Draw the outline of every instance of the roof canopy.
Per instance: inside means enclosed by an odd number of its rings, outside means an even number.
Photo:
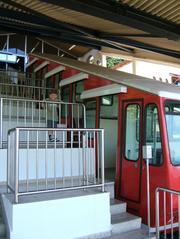
[[[91,49],[97,49],[106,53],[108,52],[138,57],[165,61],[179,63],[180,53],[180,8],[179,1],[175,0],[117,0],[59,0],[4,0],[0,2],[0,23],[2,34],[7,33],[15,33],[32,35],[28,42],[29,44],[33,45],[34,37],[45,41],[54,46],[58,47],[60,52],[72,58],[80,57]],[[72,44],[76,46],[70,51]]]
[[[57,63],[63,66],[70,67],[79,71],[87,74],[96,76],[100,78],[100,80],[104,78],[105,79],[109,80],[114,83],[117,83],[123,86],[130,87],[137,89],[142,90],[149,93],[163,97],[166,97],[180,100],[180,87],[172,84],[165,83],[151,79],[136,75],[111,69],[96,65],[90,64],[83,62],[77,61],[73,59],[62,57],[61,58],[57,56],[45,54],[40,55],[34,54],[32,54],[36,57],[38,57],[48,61],[52,61]]]

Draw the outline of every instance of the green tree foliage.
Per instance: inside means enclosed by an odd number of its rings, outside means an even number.
[[[110,56],[106,57],[107,64],[107,68],[112,68],[116,65],[124,61],[122,60],[124,59],[119,58],[109,57]]]

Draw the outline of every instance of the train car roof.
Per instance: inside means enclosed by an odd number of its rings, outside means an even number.
[[[32,55],[36,57],[55,62],[64,66],[72,68],[85,73],[109,80],[115,83],[118,83],[125,86],[130,87],[137,89],[142,90],[149,93],[160,96],[160,97],[164,97],[176,99],[180,99],[180,89],[178,86],[158,81],[148,78],[132,74],[119,71],[107,68],[100,66],[87,63],[75,60],[69,58],[61,57],[55,55],[47,54],[34,54],[34,53],[30,55]]]

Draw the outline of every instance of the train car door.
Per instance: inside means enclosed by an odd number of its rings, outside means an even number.
[[[104,133],[105,153],[104,151],[105,159],[105,179],[110,180],[114,180],[115,176],[116,158],[117,152],[117,148],[118,128],[118,95],[109,95],[105,96],[101,96],[100,99],[100,105],[99,124],[100,128],[104,128]]]
[[[123,110],[122,125],[121,130],[122,128],[121,140],[122,144],[121,159],[121,182],[120,193],[123,198],[133,201],[137,202],[140,200],[141,166],[141,141],[142,135],[141,137],[142,127],[142,100],[137,100],[135,101],[123,101]]]

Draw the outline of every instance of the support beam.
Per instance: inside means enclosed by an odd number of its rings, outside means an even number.
[[[88,78],[89,75],[85,73],[81,73],[74,75],[70,77],[66,78],[62,80],[61,80],[59,85],[60,87],[74,83]]]
[[[49,64],[49,61],[44,61],[43,63],[38,66],[34,69],[34,73],[36,73],[43,68]]]
[[[128,6],[116,1],[111,1],[113,0],[107,2],[96,0],[87,1],[81,0],[45,0],[45,2],[49,3],[66,8],[86,14],[94,16],[102,19],[111,21],[119,24],[123,24],[127,26],[135,28],[160,37],[163,37],[174,40],[180,40],[180,31],[179,26],[170,23],[157,17],[150,15],[152,14],[147,14]]]
[[[32,17],[32,22],[34,18],[42,23],[47,26],[53,28],[51,27],[55,27],[57,29],[63,28],[71,31],[75,33],[86,35],[90,35],[94,34],[94,31],[90,29],[82,27],[78,27],[72,24],[67,23],[63,22],[61,22],[38,12],[16,2],[11,0],[3,0],[3,2],[15,8],[15,9],[19,9],[23,10],[20,12],[26,12],[27,15],[30,15],[31,19]],[[14,17],[14,14],[13,15]],[[11,16],[12,18],[12,15]]]
[[[121,37],[113,39],[115,38],[113,37],[106,37],[106,40],[113,41],[117,43],[121,44],[138,48],[161,54],[162,54],[173,57],[178,58],[180,58],[180,51],[170,50],[172,49],[167,49],[148,44],[144,43],[134,40],[126,38]]]
[[[39,58],[34,57],[36,58],[34,58],[26,65],[26,69],[36,62],[38,59]]]
[[[58,67],[57,67],[50,71],[45,74],[44,77],[45,79],[50,77],[66,69],[65,68],[64,66],[60,66]]]
[[[101,96],[116,94],[123,93],[127,93],[127,87],[125,86],[123,86],[119,84],[111,84],[111,85],[100,87],[89,90],[83,91],[80,97],[82,99],[87,99],[96,97]]]

